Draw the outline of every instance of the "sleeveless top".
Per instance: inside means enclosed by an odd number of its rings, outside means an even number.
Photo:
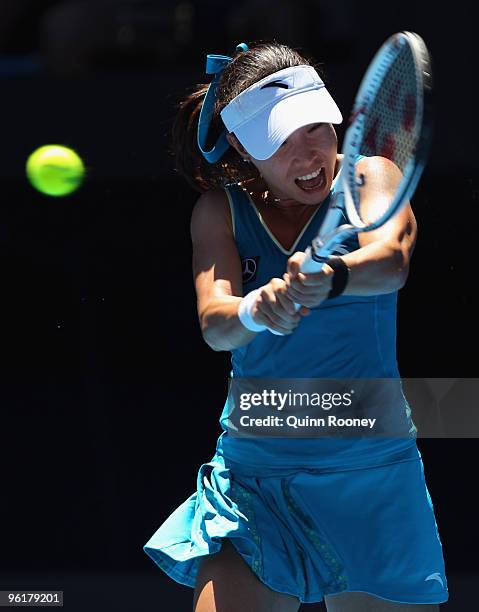
[[[291,335],[277,336],[267,331],[259,333],[248,345],[232,350],[232,378],[245,378],[400,379],[396,357],[396,313],[397,291],[388,294],[361,296],[343,295],[324,301],[303,319]],[[342,439],[329,437],[315,438],[251,438],[232,436],[227,430],[228,416],[232,408],[228,397],[219,420],[223,431],[218,440],[216,452],[231,460],[246,464],[276,467],[290,467],[341,468],[377,465],[413,456],[418,452],[416,446],[417,429],[411,419],[411,411],[398,380],[399,392],[392,395],[392,404],[387,407],[403,422],[406,435],[387,439],[370,437]],[[281,278],[286,270],[289,257],[297,251],[305,251],[319,231],[330,201],[337,185],[340,169],[334,180],[330,193],[311,217],[290,249],[286,250],[278,242],[263,220],[247,191],[238,184],[230,184],[225,187],[230,206],[234,236],[243,269],[243,295],[267,283],[274,277]],[[350,252],[360,248],[357,234],[343,243],[344,250]]]

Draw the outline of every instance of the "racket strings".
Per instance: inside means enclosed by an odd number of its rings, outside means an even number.
[[[420,93],[422,89],[413,53],[408,45],[404,45],[391,65],[369,109],[364,128],[362,145],[360,151],[362,155],[371,156],[377,155],[391,159],[403,173],[409,161],[414,155],[419,136],[419,129],[422,121]]]

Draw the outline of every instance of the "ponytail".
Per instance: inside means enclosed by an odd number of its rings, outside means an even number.
[[[209,85],[197,85],[195,90],[178,104],[178,110],[173,125],[171,135],[171,147],[174,158],[176,171],[187,180],[193,188],[202,192],[208,189],[208,183],[204,176],[204,166],[202,156],[197,144],[197,135],[198,121],[201,107]]]
[[[216,163],[210,163],[204,158],[197,144],[197,134],[200,112],[208,88],[208,84],[201,84],[179,102],[171,133],[171,151],[174,157],[175,167],[178,174],[185,178],[189,185],[200,192],[234,183],[242,182],[259,177],[259,173],[254,164],[246,163],[233,147],[229,148]],[[239,53],[223,70],[216,91],[216,102],[206,145],[208,149],[214,145],[221,133],[225,128],[220,115],[221,110],[242,91],[259,80],[284,68],[304,64],[312,63],[297,52],[284,45],[274,43],[260,43],[244,52]]]

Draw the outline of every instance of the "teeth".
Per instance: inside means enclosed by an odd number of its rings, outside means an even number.
[[[310,174],[299,177],[297,177],[297,180],[308,180],[316,177],[320,174],[321,170],[321,168],[316,171]]]

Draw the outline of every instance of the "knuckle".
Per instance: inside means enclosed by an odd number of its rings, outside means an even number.
[[[267,303],[271,302],[271,298],[273,294],[268,290],[264,290],[266,291],[261,295],[263,303]]]

